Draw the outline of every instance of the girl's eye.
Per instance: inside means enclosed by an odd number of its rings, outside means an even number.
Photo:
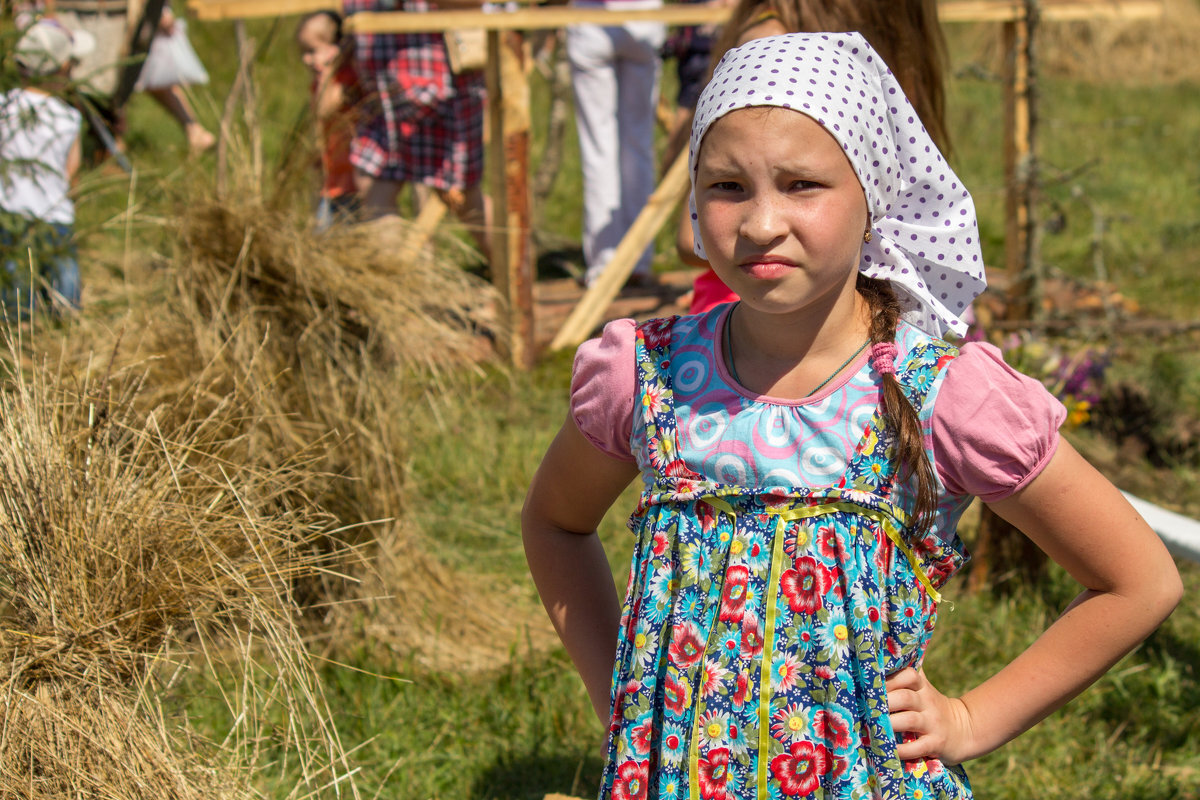
[[[806,180],[796,180],[791,185],[791,189],[795,191],[801,191],[810,189],[819,188],[820,184],[814,181]]]
[[[713,184],[714,189],[725,192],[736,191],[740,189],[740,184],[733,181],[721,181]]]

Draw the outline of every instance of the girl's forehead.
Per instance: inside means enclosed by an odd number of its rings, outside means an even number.
[[[778,143],[791,146],[784,148],[784,155],[801,159],[817,155],[834,157],[852,167],[836,137],[817,120],[803,111],[775,106],[748,106],[731,111],[713,120],[707,128],[695,154],[697,167],[711,159],[713,148],[704,145],[715,137],[725,139],[727,134],[736,137],[748,134],[752,136],[764,131],[770,138],[767,149],[771,150],[770,144]],[[726,156],[748,156],[765,155],[753,145],[741,146],[742,141],[736,140],[726,143]]]

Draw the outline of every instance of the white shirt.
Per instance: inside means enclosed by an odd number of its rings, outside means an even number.
[[[58,98],[18,88],[0,95],[0,207],[11,213],[56,224],[71,225],[74,221],[74,205],[68,196],[69,184],[67,163],[71,148],[81,132],[82,117],[79,112]]]

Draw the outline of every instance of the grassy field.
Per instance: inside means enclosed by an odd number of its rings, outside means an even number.
[[[600,775],[600,731],[564,652],[548,643],[548,627],[526,575],[517,520],[525,485],[565,412],[570,355],[548,357],[527,375],[490,367],[455,378],[452,395],[422,396],[405,412],[406,519],[422,552],[432,557],[470,601],[481,586],[518,629],[445,633],[436,616],[413,621],[405,614],[420,598],[395,596],[388,624],[418,626],[413,636],[382,629],[367,607],[341,614],[335,628],[313,623],[312,649],[331,660],[319,672],[365,796],[406,800],[537,800],[550,791],[590,797]],[[1053,75],[1041,81],[1042,218],[1052,221],[1043,238],[1043,257],[1051,273],[1092,281],[1100,254],[1112,284],[1154,318],[1193,320],[1200,296],[1193,273],[1200,260],[1200,121],[1196,82],[1127,86]],[[988,798],[1200,798],[1200,616],[1200,567],[1182,564],[1188,595],[1171,620],[1088,692],[1026,736],[970,766],[978,796]],[[132,294],[121,291],[147,264],[169,271],[174,243],[164,220],[179,212],[192,188],[212,181],[214,156],[188,161],[182,134],[161,109],[139,96],[129,106],[128,152],[137,169],[135,182],[106,166],[86,172],[80,189],[79,226],[88,316],[118,327]],[[962,690],[987,676],[1019,651],[1074,594],[1069,580],[1056,571],[1044,584],[970,595],[956,581],[926,666],[944,691]],[[990,60],[972,50],[980,37],[951,31],[956,70],[950,101],[957,167],[977,198],[988,261],[999,262],[1003,246],[999,89]],[[1103,346],[1114,361],[1109,374],[1165,397],[1162,426],[1200,419],[1200,358],[1194,334],[1171,338],[1071,341],[1071,347]],[[249,25],[263,52],[255,71],[268,184],[303,119],[307,86],[291,37],[294,20]],[[1136,444],[1113,442],[1085,429],[1072,438],[1121,485],[1166,505],[1200,516],[1200,463],[1184,457],[1151,468]],[[569,254],[578,246],[580,195],[573,132],[569,127],[565,164],[540,215],[539,239]],[[235,71],[231,24],[195,24],[190,32],[214,79],[196,98],[201,118],[214,127]],[[173,687],[171,701],[201,733],[220,741],[230,721],[212,686],[184,682]],[[610,515],[601,531],[619,583],[631,548],[621,518],[633,504],[632,493]],[[427,656],[420,642],[461,635],[462,662]],[[265,771],[261,787],[268,796],[286,796],[290,785],[282,756],[275,775]],[[659,247],[657,270],[677,268],[667,247]],[[535,77],[535,99],[544,108],[544,84]],[[445,625],[463,609],[446,602]]]

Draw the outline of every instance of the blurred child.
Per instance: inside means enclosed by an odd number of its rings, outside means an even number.
[[[317,230],[324,230],[336,221],[354,218],[359,208],[355,187],[354,168],[350,160],[351,144],[354,136],[356,108],[361,95],[356,74],[343,37],[341,16],[332,11],[324,10],[306,15],[296,29],[296,40],[300,48],[303,62],[313,74],[310,90],[313,115],[317,123],[317,135],[321,153],[323,181],[317,213]]]
[[[699,100],[690,140],[691,212],[698,250],[742,300],[693,316],[612,324],[577,352],[569,414],[533,479],[522,515],[526,553],[537,589],[609,735],[601,800],[860,798],[964,800],[973,794],[962,764],[1004,745],[1082,691],[1148,635],[1177,605],[1183,588],[1169,552],[1123,496],[1058,434],[1067,410],[1038,382],[1011,369],[991,344],[951,345],[944,335],[966,331],[962,315],[986,284],[973,201],[933,142],[888,67],[859,33],[774,35],[728,51]],[[944,695],[923,672],[943,586],[967,559],[957,522],[976,496],[1020,529],[1080,583],[1080,593],[1021,654],[960,696]],[[628,523],[635,539],[625,602],[620,606],[596,525],[635,478],[643,494]],[[963,654],[940,652],[936,657],[951,671]]]
[[[13,51],[22,86],[4,93],[0,101],[0,239],[11,256],[3,264],[12,285],[3,291],[5,305],[26,313],[35,309],[38,300],[62,303],[76,309],[80,303],[81,283],[73,238],[74,206],[69,193],[81,158],[81,113],[56,95],[67,87],[73,63],[91,52],[96,42],[87,32],[69,29],[52,19],[40,19],[25,30]]]
[[[185,86],[208,84],[209,78],[207,72],[187,37],[187,23],[185,19],[177,18],[169,5],[164,7],[156,31],[141,69],[135,88],[146,92],[174,117],[185,134],[191,154],[200,154],[215,145],[216,137],[199,122],[184,90]]]

